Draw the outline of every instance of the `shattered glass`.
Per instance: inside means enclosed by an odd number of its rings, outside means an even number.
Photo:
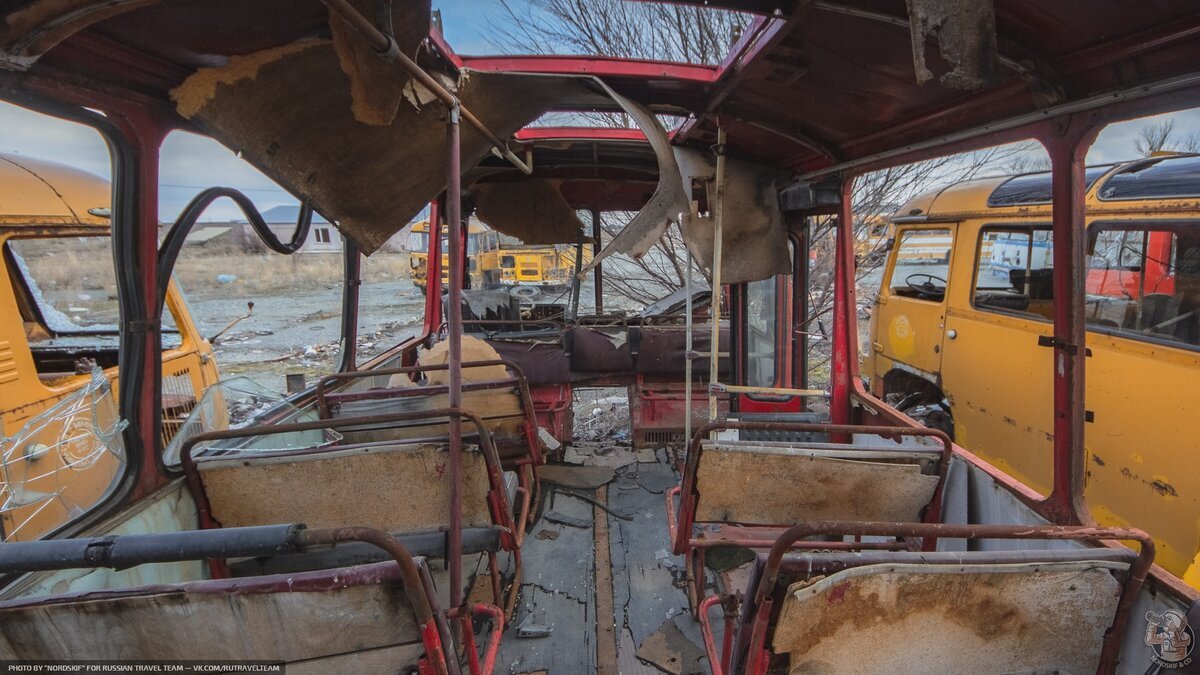
[[[287,422],[295,422],[305,418],[306,414],[285,399],[283,395],[260,385],[247,377],[224,380],[209,387],[164,451],[164,463],[170,467],[180,467],[182,447],[186,441],[202,433],[222,430],[247,428]],[[193,456],[225,455],[246,452],[271,452],[319,447],[338,442],[343,437],[331,430],[314,430],[203,442],[197,445],[192,452]]]
[[[92,370],[89,383],[30,420],[14,434],[0,439],[3,479],[0,489],[0,514],[4,540],[30,540],[82,515],[106,496],[122,477],[126,464],[126,451],[121,434],[128,422],[120,419],[111,384],[100,368]]]

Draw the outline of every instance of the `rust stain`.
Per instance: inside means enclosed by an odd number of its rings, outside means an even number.
[[[1093,453],[1092,459],[1094,463],[1101,467],[1106,466],[1106,463],[1097,455]]]
[[[840,604],[844,599],[846,592],[851,586],[851,581],[846,581],[832,587],[827,597],[827,604]]]
[[[1175,488],[1170,484],[1160,479],[1156,479],[1155,481],[1149,483],[1150,487],[1163,496],[1178,497],[1178,494]]]

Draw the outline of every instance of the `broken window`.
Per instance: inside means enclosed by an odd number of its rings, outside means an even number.
[[[11,239],[4,245],[4,260],[36,367],[44,380],[89,373],[94,365],[104,369],[117,366],[119,309],[109,236],[53,237]],[[171,311],[163,311],[162,348],[169,349],[178,348],[183,343]]]
[[[1107,224],[1094,227],[1089,243],[1086,316],[1089,328],[1118,333],[1124,336],[1194,346],[1200,345],[1200,225],[1193,223],[1167,223],[1163,224]]]
[[[3,471],[3,483],[0,487],[0,521],[4,529],[0,533],[5,541],[26,541],[38,538],[65,523],[78,518],[104,499],[118,484],[126,466],[126,455],[121,432],[127,423],[120,419],[110,383],[100,368],[92,369],[89,384],[67,396],[45,412],[31,419],[13,435],[0,437],[0,467]]]
[[[164,465],[174,468],[180,467],[183,444],[201,433],[299,421],[312,415],[303,413],[277,392],[268,389],[247,377],[224,380],[208,389],[163,453]],[[192,455],[224,455],[248,452],[266,452],[321,447],[342,439],[335,431],[319,429],[197,443]]]
[[[1015,313],[1048,321],[1053,319],[1053,259],[1052,234],[1048,225],[1032,227],[985,227],[981,233],[973,301],[976,307]]]

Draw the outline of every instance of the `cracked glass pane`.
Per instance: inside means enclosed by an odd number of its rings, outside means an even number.
[[[4,540],[26,541],[37,538],[63,524],[81,516],[107,496],[118,485],[126,467],[126,453],[121,432],[128,424],[120,419],[111,384],[99,368],[95,368],[87,385],[72,393],[49,409],[28,421],[20,430],[0,440],[0,468],[3,472],[3,483],[0,487],[0,511]]]
[[[242,377],[224,380],[207,390],[164,452],[164,463],[172,468],[180,466],[182,449],[185,442],[200,434],[213,431],[240,429],[298,421],[307,415],[285,400],[283,395],[262,386],[250,379]],[[315,430],[210,441],[200,441],[192,451],[193,456],[208,455],[225,455],[244,452],[263,452],[291,450],[324,446],[340,440],[342,436],[331,430]]]

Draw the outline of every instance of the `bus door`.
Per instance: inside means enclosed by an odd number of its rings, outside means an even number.
[[[896,245],[888,261],[874,310],[871,351],[877,356],[884,356],[895,367],[934,379],[940,371],[946,313],[946,296],[950,273],[950,262],[954,239],[952,229],[944,224],[934,227],[903,227],[896,231]]]
[[[736,290],[735,345],[737,352],[735,375],[735,384],[750,387],[775,388],[795,388],[799,384],[793,381],[792,340],[801,339],[791,329],[793,322],[792,308],[793,302],[792,274],[781,274],[767,279],[739,285]],[[753,393],[740,393],[734,398],[736,410],[741,413],[768,413],[797,412],[803,410],[803,402],[799,397]],[[790,252],[795,256],[795,249],[793,245]]]

